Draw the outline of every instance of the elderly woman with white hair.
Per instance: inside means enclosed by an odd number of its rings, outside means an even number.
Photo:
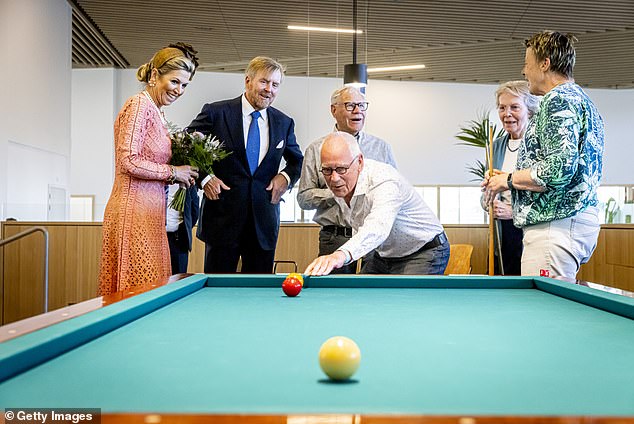
[[[523,80],[505,82],[499,86],[495,93],[498,115],[506,134],[493,141],[493,167],[504,172],[511,172],[515,170],[518,150],[523,142],[525,132],[530,118],[537,112],[539,105],[539,98],[530,93],[528,82]],[[522,238],[523,234],[522,229],[513,226],[513,221],[510,190],[505,190],[499,194],[494,201],[493,208],[493,216],[499,224],[498,241],[502,257],[501,267],[499,257],[496,257],[496,274],[521,275]],[[482,205],[488,212],[489,204],[483,201]]]

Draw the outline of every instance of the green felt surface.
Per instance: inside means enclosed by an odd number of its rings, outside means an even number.
[[[286,298],[279,287],[205,287],[0,384],[0,407],[96,407],[108,411],[267,413],[355,412],[360,413],[542,415],[634,415],[634,320],[535,289],[403,288],[321,288],[316,279],[296,298]],[[317,353],[322,342],[335,334],[354,338],[363,353],[360,369],[349,384],[331,384],[318,368]],[[277,278],[259,278],[256,285],[277,284]],[[492,279],[462,279],[467,285]],[[509,286],[527,286],[521,278]],[[321,279],[322,287],[335,280]]]

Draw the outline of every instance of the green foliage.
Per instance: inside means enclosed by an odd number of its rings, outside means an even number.
[[[475,181],[479,182],[483,180],[485,175],[486,169],[486,167],[482,161],[478,160],[475,161],[477,162],[473,165],[467,165],[467,169],[469,172],[477,177],[470,180],[471,181]]]
[[[605,223],[609,224],[613,223],[616,216],[620,209],[615,199],[611,197],[606,204],[605,213]]]
[[[199,132],[194,132],[190,133],[171,124],[169,126],[172,149],[172,157],[170,163],[175,166],[188,165],[193,166],[208,174],[213,174],[212,165],[217,162],[227,157],[232,152],[227,152],[223,147],[223,143],[211,134],[205,135]]]
[[[468,125],[461,127],[459,132],[456,136],[461,142],[456,144],[483,148],[487,148],[489,141],[489,132],[492,131],[492,138],[493,140],[505,134],[503,128],[498,131],[496,125],[491,125],[487,112],[482,111],[479,115],[477,119],[469,121]],[[484,178],[486,167],[482,161],[478,160],[474,165],[467,165],[467,170],[478,178],[470,180],[472,181],[478,181]]]
[[[170,123],[168,127],[170,133],[172,153],[170,164],[175,166],[190,165],[207,174],[213,174],[213,164],[229,156],[232,152],[227,152],[223,147],[223,143],[211,134],[205,135],[199,132],[194,132],[190,133]],[[181,186],[175,194],[173,200],[169,205],[171,208],[181,212],[184,210],[185,191]]]

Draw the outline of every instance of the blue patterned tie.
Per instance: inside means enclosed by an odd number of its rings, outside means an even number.
[[[258,110],[251,112],[252,120],[248,129],[246,152],[248,162],[251,174],[253,175],[258,166],[259,153],[260,149],[260,134],[258,122],[258,118],[261,116]]]

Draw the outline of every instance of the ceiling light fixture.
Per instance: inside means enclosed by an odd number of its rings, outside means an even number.
[[[338,33],[355,34],[360,34],[363,32],[360,30],[348,29],[332,28],[318,27],[304,26],[288,25],[286,29],[293,30],[311,31],[326,32]]]
[[[368,68],[367,71],[369,73],[378,72],[401,71],[421,69],[425,69],[425,65],[421,64],[417,65],[410,65],[394,66],[388,67],[372,68]]]
[[[356,64],[356,57],[357,25],[357,0],[353,0],[353,51],[352,56],[353,62],[352,64],[344,65],[344,86],[353,86],[363,90],[367,85],[367,64]]]

